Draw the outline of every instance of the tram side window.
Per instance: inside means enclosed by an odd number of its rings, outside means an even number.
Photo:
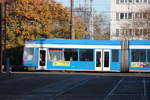
[[[132,53],[132,62],[138,62],[139,57],[138,54],[138,50],[134,50],[133,48]]]
[[[78,59],[78,53],[77,49],[64,49],[64,55],[65,61],[77,61]]]
[[[147,51],[147,61],[150,62],[150,49],[148,50]]]
[[[119,50],[112,50],[112,62],[118,62],[119,60]]]
[[[141,49],[143,50],[133,49],[132,52],[132,62],[146,62],[146,50]]]
[[[29,60],[33,60],[34,52],[34,48],[24,48],[24,55],[23,53],[24,57],[24,60],[31,61]]]
[[[80,49],[79,53],[80,51],[80,61],[93,61],[93,49]]]
[[[64,53],[62,49],[49,49],[49,56],[48,57],[49,61],[57,61],[64,60]]]
[[[146,62],[146,50],[140,50],[140,62]]]

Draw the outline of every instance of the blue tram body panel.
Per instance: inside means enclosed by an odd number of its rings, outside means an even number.
[[[119,57],[118,62],[113,62],[112,60],[112,56],[111,57],[111,64],[110,67],[111,65],[110,70],[113,71],[121,71],[121,59],[122,61],[121,56],[121,50],[119,50],[119,56],[118,54]],[[109,55],[112,55],[112,53],[111,51],[111,54]]]
[[[27,41],[25,44],[24,56],[23,61],[23,65],[27,67],[36,67],[37,70],[69,70],[88,71],[121,71],[122,69],[122,62],[123,64],[122,57],[122,41],[120,40],[79,40],[59,39],[34,39],[36,40]],[[150,71],[150,41],[148,40],[130,40],[132,41],[128,41],[128,67],[129,71]]]
[[[43,49],[43,48],[47,49],[45,65],[46,66],[45,69],[56,70],[77,70],[98,71],[104,71],[104,68],[101,68],[102,66],[107,65],[106,68],[106,70],[108,66],[109,71],[120,71],[120,67],[121,63],[119,62],[122,60],[118,59],[120,60],[117,62],[112,62],[112,50],[116,49],[117,50],[119,51],[118,57],[120,58],[121,57],[121,41],[119,40],[76,40],[58,39],[34,39],[36,40],[27,41],[25,45],[25,48],[34,48],[34,53],[33,55],[35,59],[34,62],[30,61],[24,62],[24,65],[30,67],[30,66],[34,66],[38,69],[40,64],[42,64],[39,61],[40,58],[39,49]],[[64,66],[63,67],[63,63],[68,63],[67,61],[59,62],[59,61],[57,62],[48,60],[50,55],[48,51],[52,49],[52,50],[57,49],[62,49],[62,51],[66,49],[77,49],[78,53],[78,60],[76,61],[69,61],[69,64]],[[84,61],[80,60],[80,57],[81,55],[79,51],[81,50],[93,50],[93,59],[90,61]],[[101,58],[98,58],[99,61],[100,59],[102,63],[101,63],[100,67],[95,64],[97,63],[96,52],[101,52],[101,53]],[[108,57],[106,59],[104,59],[104,55]],[[61,63],[62,63],[62,65],[58,65],[57,64]],[[107,50],[109,50],[109,51],[107,54]],[[86,54],[84,55],[89,55],[87,54]],[[108,58],[110,59],[108,60],[107,60]],[[102,58],[103,60],[103,61],[101,60]],[[57,63],[56,65],[54,63]],[[106,49],[106,53],[105,51]],[[109,52],[109,56],[108,54]],[[84,56],[83,54],[82,56]],[[97,70],[96,68],[97,66]]]
[[[74,70],[85,71],[83,70],[87,71],[85,70],[90,71],[94,71],[95,70],[94,67],[94,62],[86,62],[76,61],[72,61],[71,63],[70,61],[70,66],[53,66],[53,63],[52,62],[48,62],[48,64],[47,69],[58,70]]]
[[[150,40],[130,40],[129,43],[129,45],[140,45],[138,46],[142,45],[146,45],[150,46]],[[147,49],[146,47],[145,49]]]

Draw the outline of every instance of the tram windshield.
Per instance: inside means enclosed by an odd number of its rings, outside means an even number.
[[[23,59],[29,61],[29,60],[33,60],[34,52],[34,48],[24,48],[24,50]]]

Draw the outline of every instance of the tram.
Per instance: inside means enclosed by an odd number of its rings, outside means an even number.
[[[61,39],[36,39],[34,40],[26,41],[24,48],[23,59],[23,65],[27,68],[35,68],[35,70],[61,70],[82,71],[99,71],[104,72],[102,71],[111,72],[119,72],[140,71],[146,71],[150,72],[150,41],[148,40],[133,40],[129,41],[113,40],[81,40]]]

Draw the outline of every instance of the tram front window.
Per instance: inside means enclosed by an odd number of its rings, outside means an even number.
[[[24,48],[24,50],[23,59],[29,61],[33,60],[34,52],[34,48]]]

